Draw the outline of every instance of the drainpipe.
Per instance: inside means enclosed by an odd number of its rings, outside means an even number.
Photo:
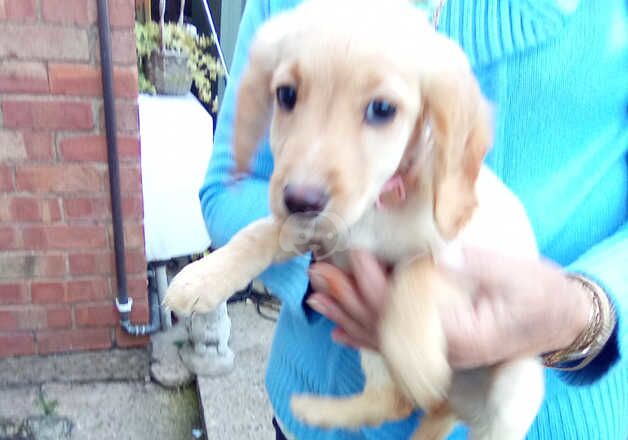
[[[121,202],[120,181],[116,133],[117,129],[114,100],[113,75],[111,43],[111,34],[108,7],[108,0],[98,0],[98,21],[105,120],[110,191],[111,201],[117,289],[116,305],[120,315],[120,326],[127,333],[134,336],[142,336],[156,332],[160,329],[159,306],[154,287],[153,276],[149,276],[150,323],[146,325],[136,325],[131,322],[130,318],[133,302],[128,296],[125,262],[125,252]]]

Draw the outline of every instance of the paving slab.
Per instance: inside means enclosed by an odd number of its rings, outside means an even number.
[[[202,428],[196,389],[192,386],[176,390],[169,390],[150,382],[149,369],[149,356],[146,349],[133,349],[34,357],[24,357],[0,360],[0,419],[10,420],[17,425],[34,416],[43,416],[46,406],[53,415],[69,418],[73,425],[71,440],[152,440],[156,439],[173,440],[193,439],[192,430]]]
[[[149,376],[149,357],[146,349],[131,349],[129,350],[116,350],[44,356],[34,356],[0,359],[0,387],[33,384],[40,384],[48,382],[74,382],[103,381],[146,380]]]
[[[197,377],[197,384],[201,406],[201,413],[209,440],[263,440],[275,438],[271,423],[272,412],[265,390],[264,379],[268,355],[275,326],[274,322],[264,319],[257,313],[255,304],[250,303],[235,303],[229,305],[229,313],[232,323],[230,346],[236,356],[234,369],[229,375],[213,378]]]
[[[144,440],[163,439],[182,440],[193,439],[192,430],[202,428],[198,410],[198,402],[195,390],[192,386],[182,390],[167,390],[155,384],[140,382],[97,382],[81,384],[61,383],[46,384],[38,386],[13,387],[3,391],[0,396],[0,418],[19,420],[44,413],[40,399],[40,390],[47,402],[58,402],[53,413],[70,419],[73,425],[71,440]]]

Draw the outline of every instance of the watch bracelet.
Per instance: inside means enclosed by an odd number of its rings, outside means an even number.
[[[591,295],[592,303],[591,315],[585,328],[568,347],[542,355],[543,362],[546,367],[564,371],[575,371],[586,367],[601,351],[610,337],[616,322],[616,318],[613,306],[605,292],[593,282],[577,274],[568,274],[569,278],[577,282]]]

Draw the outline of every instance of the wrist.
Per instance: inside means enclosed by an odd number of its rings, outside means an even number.
[[[567,321],[572,323],[566,333],[566,341],[571,341],[560,349],[544,354],[543,359],[546,366],[564,370],[578,370],[583,368],[591,362],[602,350],[609,338],[615,326],[616,319],[613,307],[606,293],[595,283],[581,276],[573,274],[568,276],[573,290],[571,294],[579,291],[578,300],[574,302],[574,308]]]
[[[589,289],[585,287],[579,279],[566,275],[567,283],[568,295],[574,298],[572,310],[566,314],[566,318],[565,333],[560,345],[555,350],[564,350],[573,345],[576,341],[593,323],[596,305],[594,297]]]

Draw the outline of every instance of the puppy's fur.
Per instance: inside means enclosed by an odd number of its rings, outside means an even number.
[[[417,405],[428,413],[413,439],[443,439],[458,418],[468,423],[475,438],[508,440],[523,438],[535,416],[543,396],[542,366],[532,358],[516,359],[494,367],[453,373],[447,361],[447,345],[436,308],[449,304],[472,301],[473,289],[449,278],[434,264],[434,257],[455,248],[457,243],[475,244],[509,254],[537,258],[535,240],[520,202],[481,164],[490,143],[489,109],[461,49],[433,30],[422,13],[404,0],[311,0],[263,25],[252,45],[249,64],[242,77],[237,106],[234,149],[239,170],[246,170],[254,149],[270,125],[270,144],[276,165],[269,185],[272,216],[255,222],[236,235],[229,244],[181,271],[169,288],[165,304],[177,312],[210,311],[235,291],[239,290],[271,264],[307,250],[313,244],[324,254],[330,238],[346,241],[348,248],[365,248],[394,267],[391,297],[380,326],[381,354],[364,350],[360,353],[367,382],[363,393],[347,398],[296,397],[291,404],[295,415],[307,423],[324,427],[358,427],[406,417]],[[331,196],[319,219],[334,216],[344,222],[319,222],[305,244],[298,240],[299,233],[317,223],[317,218],[288,223],[283,191],[286,185],[304,185],[324,188]],[[390,209],[376,209],[376,200],[386,181],[396,174],[402,176],[408,194],[404,204]],[[365,109],[374,98],[394,103],[396,114],[389,121],[373,124],[365,120]],[[288,85],[297,89],[297,104],[291,112],[279,107],[275,101],[276,88]],[[347,269],[345,252],[334,252],[329,259]]]

